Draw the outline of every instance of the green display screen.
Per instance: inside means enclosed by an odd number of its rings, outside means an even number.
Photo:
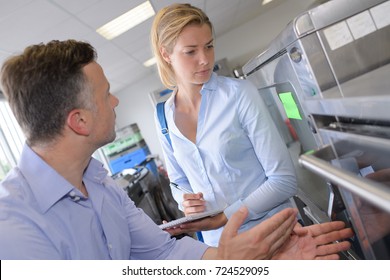
[[[297,119],[302,120],[299,110],[291,92],[285,92],[283,93],[279,93],[279,97],[282,102],[284,108],[288,118],[293,119]]]

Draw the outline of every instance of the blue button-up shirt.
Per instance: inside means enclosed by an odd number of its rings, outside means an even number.
[[[115,183],[107,174],[101,163],[94,159],[91,160],[84,174],[83,178],[89,197],[84,197],[82,193],[61,176],[25,144],[18,167],[14,168],[0,184],[0,259],[200,259],[207,247],[190,238],[184,238],[178,241],[162,230],[141,210],[137,208],[124,191],[115,185]]]
[[[291,206],[288,201],[297,191],[295,172],[287,147],[280,136],[258,91],[249,81],[217,76],[214,72],[210,80],[204,84],[200,92],[202,96],[197,125],[196,143],[192,142],[183,135],[174,122],[175,106],[174,102],[175,92],[165,104],[165,111],[172,147],[162,133],[156,113],[155,117],[159,136],[163,150],[168,174],[171,181],[194,192],[202,192],[209,208],[226,207],[225,213],[228,218],[243,205],[247,206],[250,213],[241,230],[250,228],[284,208]],[[210,245],[217,245],[222,229],[202,232],[205,242]],[[184,196],[179,190],[171,189],[180,207]]]

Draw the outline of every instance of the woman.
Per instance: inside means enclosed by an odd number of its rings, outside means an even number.
[[[205,243],[216,246],[224,225],[234,212],[244,205],[248,208],[250,213],[240,230],[245,230],[250,228],[283,209],[291,206],[289,200],[297,191],[294,168],[285,145],[272,121],[266,108],[255,87],[248,81],[217,76],[213,71],[214,61],[214,50],[213,27],[206,14],[201,10],[188,4],[174,4],[159,11],[154,19],[151,35],[151,43],[157,62],[160,77],[164,85],[173,90],[173,94],[165,104],[165,112],[171,144],[159,130],[159,134],[170,181],[194,193],[188,194],[173,188],[172,192],[175,199],[186,215],[216,208],[226,207],[223,213],[213,217],[182,225],[179,229],[173,229],[171,233],[202,230]]]

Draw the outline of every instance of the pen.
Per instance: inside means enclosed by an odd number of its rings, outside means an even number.
[[[170,183],[170,187],[171,187],[175,188],[185,193],[193,194],[193,192],[189,190],[179,186],[178,184],[172,182]]]

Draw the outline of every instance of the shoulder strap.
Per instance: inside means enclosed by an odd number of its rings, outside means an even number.
[[[165,115],[165,101],[163,102],[157,103],[156,108],[157,106],[157,114],[159,122],[161,127],[161,131],[163,135],[165,135],[167,140],[171,146],[172,147],[171,141]],[[197,231],[199,232],[196,232],[197,239],[201,242],[204,242],[203,236],[201,231]]]
[[[165,114],[165,101],[157,104],[157,114],[161,128],[161,130],[162,134],[166,136],[166,138],[170,145],[171,145],[171,141],[167,124]]]

